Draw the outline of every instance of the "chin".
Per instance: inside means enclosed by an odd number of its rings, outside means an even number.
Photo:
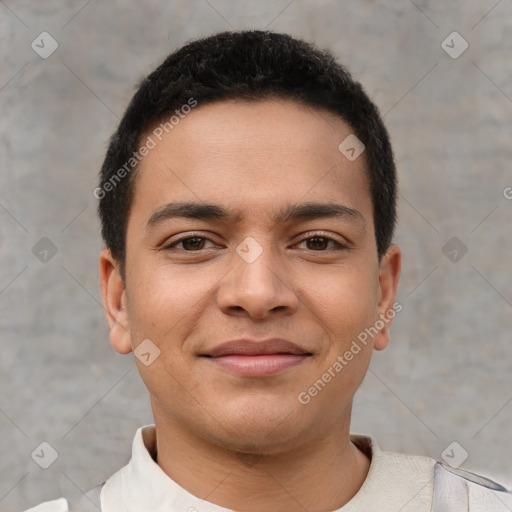
[[[299,447],[298,445],[302,442],[301,432],[296,429],[292,429],[282,432],[277,435],[273,432],[271,428],[264,431],[254,432],[255,425],[245,431],[233,436],[227,436],[217,440],[217,443],[224,448],[231,450],[241,456],[246,455],[260,456],[277,455],[284,453]]]
[[[297,439],[301,439],[308,428],[302,424],[303,418],[301,418],[298,410],[293,410],[290,404],[276,404],[272,405],[267,402],[266,404],[247,404],[244,409],[231,409],[224,411],[218,411],[217,419],[225,428],[216,433],[220,436],[217,440],[228,449],[249,454],[273,454],[289,450],[295,445]]]

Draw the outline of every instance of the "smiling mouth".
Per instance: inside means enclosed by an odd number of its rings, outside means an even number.
[[[207,361],[218,368],[240,376],[257,377],[276,375],[298,366],[303,363],[313,354],[286,340],[278,339],[270,339],[265,341],[237,340],[225,343],[216,347],[207,354],[202,355]]]
[[[214,357],[206,356],[213,364],[220,368],[239,375],[250,376],[268,376],[277,374],[297,366],[304,362],[311,354],[292,354],[287,353],[283,354],[271,354],[249,355],[234,354]]]

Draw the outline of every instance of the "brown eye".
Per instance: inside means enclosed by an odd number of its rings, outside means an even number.
[[[314,237],[307,239],[308,244],[308,248],[315,250],[318,249],[326,249],[328,244],[330,240],[325,237]]]
[[[164,247],[165,250],[170,250],[175,249],[183,251],[192,252],[196,252],[205,248],[204,246],[206,241],[209,241],[209,239],[205,237],[197,236],[187,237],[183,237],[171,243]],[[178,246],[181,245],[181,247]]]
[[[190,248],[193,250],[197,249],[201,249],[203,248],[205,239],[202,237],[194,237],[190,238],[182,239],[181,243],[183,244],[183,248],[187,249]]]
[[[334,250],[339,249],[345,249],[349,248],[332,238],[324,236],[316,235],[316,236],[304,238],[300,243],[301,244],[306,243],[307,249],[317,252],[326,252],[329,248],[329,244],[331,241],[334,245]]]

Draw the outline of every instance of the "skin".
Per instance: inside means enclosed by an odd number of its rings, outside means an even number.
[[[324,374],[365,328],[374,325],[380,314],[392,310],[400,274],[401,251],[394,245],[378,260],[364,153],[351,163],[337,148],[352,131],[340,117],[284,100],[266,100],[251,103],[230,101],[196,106],[144,159],[138,167],[134,198],[127,227],[126,282],[121,279],[118,263],[107,248],[100,254],[100,279],[111,343],[120,354],[130,353],[146,338],[160,348],[160,356],[147,367],[134,358],[149,393],[157,431],[157,462],[164,472],[192,494],[223,507],[251,512],[328,511],[344,506],[357,492],[367,476],[370,460],[350,441],[350,422],[353,397],[366,374],[373,349],[382,350],[388,345],[390,321],[306,406],[296,398]],[[220,343],[242,337],[264,339],[277,336],[299,344],[313,354],[302,363],[275,376],[251,377],[233,375],[200,356]],[[154,211],[174,201],[216,203],[240,215],[237,222],[168,218],[148,230],[146,226]],[[275,224],[270,217],[289,204],[306,202],[337,203],[359,211],[363,218],[320,218]],[[235,250],[250,235],[264,251],[253,263],[246,263]],[[186,241],[166,249],[179,235],[203,239]],[[349,247],[339,249],[335,241]]]

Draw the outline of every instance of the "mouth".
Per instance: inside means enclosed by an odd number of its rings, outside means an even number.
[[[245,339],[230,341],[217,346],[206,354],[201,354],[208,362],[221,369],[237,375],[252,377],[261,377],[275,375],[295,367],[303,363],[313,354],[300,346],[283,339],[274,338],[261,341],[257,341]]]

